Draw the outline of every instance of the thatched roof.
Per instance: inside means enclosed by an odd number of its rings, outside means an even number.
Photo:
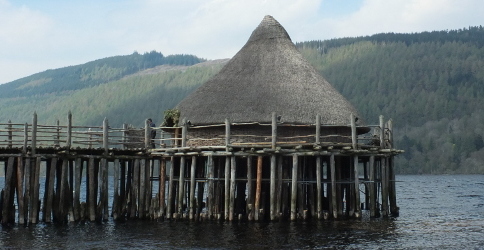
[[[222,68],[220,72],[179,103],[177,107],[181,112],[181,118],[187,118],[193,125],[219,124],[224,122],[227,117],[230,122],[258,122],[265,123],[271,121],[271,112],[281,116],[281,122],[292,124],[314,124],[316,115],[320,114],[322,118],[322,124],[348,125],[351,112],[358,116],[353,106],[336,90],[305,60],[296,48],[284,28],[271,16],[266,16],[253,32],[248,41],[240,51]]]

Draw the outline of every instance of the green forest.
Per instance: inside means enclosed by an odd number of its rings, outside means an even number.
[[[484,62],[484,28],[480,26],[455,30],[439,31],[405,34],[386,33],[362,37],[300,42],[295,44],[306,59],[337,89],[357,108],[360,114],[368,124],[377,124],[379,114],[394,120],[395,147],[406,151],[396,159],[398,174],[484,174]],[[142,55],[135,52],[131,55],[106,58],[80,65],[42,72],[0,86],[0,121],[29,122],[34,111],[38,112],[40,122],[54,124],[56,120],[65,121],[68,111],[72,111],[75,125],[100,125],[105,116],[113,127],[126,123],[141,126],[144,120],[150,116],[158,125],[162,120],[164,110],[172,108],[183,98],[219,71],[227,60],[208,61],[191,55],[164,56],[159,52],[154,51]]]

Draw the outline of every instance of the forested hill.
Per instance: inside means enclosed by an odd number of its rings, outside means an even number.
[[[77,90],[121,79],[122,77],[150,68],[160,65],[183,65],[187,66],[202,62],[204,60],[192,55],[173,55],[165,56],[159,52],[153,51],[148,53],[140,54],[136,52],[130,55],[110,57],[93,61],[80,65],[66,67],[58,69],[49,70],[16,80],[6,84],[0,85],[0,98],[5,97],[22,97],[54,93],[65,91]]]
[[[395,146],[407,152],[397,157],[397,173],[484,173],[484,27],[470,27],[459,30],[426,32],[409,34],[386,33],[363,37],[302,42],[296,44],[305,57],[321,72],[324,77],[350,101],[369,124],[377,124],[379,114],[394,120]],[[0,86],[0,122],[32,122],[32,112],[37,111],[41,123],[55,124],[57,119],[64,123],[68,110],[72,111],[74,123],[78,125],[100,125],[105,117],[109,118],[110,125],[117,127],[126,122],[141,127],[145,118],[152,117],[158,125],[162,121],[163,111],[172,108],[182,99],[220,70],[226,60],[205,61],[194,56],[181,55],[164,57],[161,53],[152,52],[141,55],[137,53],[98,60],[81,65],[46,71]]]
[[[396,146],[407,151],[397,158],[400,173],[484,173],[484,28],[481,26],[458,30],[429,32],[409,34],[380,34],[364,37],[305,42],[296,44],[302,52],[338,90],[354,104],[367,121],[377,121],[379,113],[394,120]]]

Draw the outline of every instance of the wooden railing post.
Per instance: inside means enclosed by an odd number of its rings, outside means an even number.
[[[226,117],[225,122],[225,146],[228,148],[230,144],[230,136],[231,132],[230,123],[228,119]]]
[[[127,137],[127,132],[128,128],[127,124],[123,124],[123,128],[122,141],[122,148],[124,149],[128,148],[126,147]]]
[[[273,112],[272,115],[272,125],[271,123],[272,131],[272,141],[271,145],[272,149],[276,149],[277,137],[277,117],[275,112]]]
[[[149,124],[148,119],[146,119],[145,122],[145,135],[144,140],[145,144],[145,148],[151,148],[151,144],[150,141],[151,137],[150,136],[151,132],[151,128]]]
[[[318,113],[318,115],[316,115],[316,128],[315,143],[318,144],[320,143],[321,129],[321,117]]]
[[[108,154],[109,146],[109,127],[108,120],[106,117],[103,121],[103,147],[106,155]]]
[[[186,118],[185,117],[182,121],[182,147],[186,147],[187,145],[187,132],[188,126]]]
[[[7,127],[8,133],[8,148],[12,148],[13,147],[13,143],[12,140],[13,142],[12,127],[11,120],[8,120],[8,129]]]
[[[385,148],[385,141],[384,132],[385,128],[384,123],[384,119],[383,115],[381,115],[379,116],[380,132],[379,136],[380,138],[380,148],[383,149]]]
[[[28,141],[28,123],[25,123],[24,128],[24,136],[23,151],[24,155],[27,151]]]
[[[32,133],[31,148],[32,146],[31,153],[33,155],[37,154],[36,153],[37,131],[37,114],[35,111],[33,115],[32,129]]]
[[[60,123],[58,119],[56,122],[56,134],[54,144],[55,147],[59,147],[60,145]]]
[[[71,148],[72,140],[72,115],[71,111],[69,111],[68,116],[67,133],[66,146],[69,150]]]

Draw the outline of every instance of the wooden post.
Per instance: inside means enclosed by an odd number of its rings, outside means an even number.
[[[214,190],[214,166],[213,157],[210,153],[210,155],[208,155],[207,163],[208,181],[208,188],[207,201],[208,201],[206,206],[207,210],[208,218],[211,219],[213,215],[214,197],[213,198]]]
[[[25,154],[27,153],[28,139],[28,125],[29,124],[25,123],[24,128],[24,140],[22,153]]]
[[[187,145],[187,133],[188,125],[186,121],[186,118],[184,118],[182,122],[182,147],[186,147]]]
[[[109,151],[109,126],[108,119],[106,118],[104,118],[103,123],[103,144],[104,152],[105,156],[107,156]]]
[[[351,126],[352,144],[352,148],[356,150],[357,148],[357,140],[356,123],[356,119],[353,113],[352,115],[351,113],[350,118]]]
[[[248,220],[250,221],[254,219],[254,197],[253,182],[252,163],[252,156],[248,156],[247,159],[247,206],[246,210],[248,214]]]
[[[102,219],[103,221],[107,221],[109,216],[108,206],[108,192],[109,194],[108,188],[109,184],[108,182],[109,178],[108,173],[108,162],[106,158],[102,158],[104,159],[101,159],[101,173],[102,178],[101,183],[101,190],[100,194],[102,202],[101,201],[102,206],[101,208],[103,212],[102,215]],[[104,149],[107,150],[107,148]]]
[[[336,177],[335,158],[334,154],[331,154],[330,159],[331,182],[331,188],[332,192],[331,197],[333,218],[337,219],[338,217],[338,209],[339,207],[337,203],[337,190]]]
[[[380,138],[380,148],[383,149],[385,148],[385,143],[384,132],[385,128],[384,123],[384,119],[383,115],[381,115],[379,116],[380,132],[379,136]]]
[[[24,176],[24,172],[23,157],[17,157],[17,170],[16,174],[17,180],[17,189],[16,187],[17,193],[18,214],[18,220],[19,224],[23,224],[25,223],[25,219],[23,211],[24,211],[24,196],[23,191],[24,179],[23,181]]]
[[[138,158],[134,160],[134,164],[132,170],[133,174],[132,175],[131,196],[131,207],[130,218],[137,218],[140,209],[139,208],[139,194],[140,174],[140,158],[139,160]]]
[[[263,158],[262,156],[258,156],[257,161],[257,170],[256,185],[255,204],[254,208],[255,210],[255,220],[259,220],[263,218],[259,218],[260,200],[261,195],[262,175],[262,162]]]
[[[271,140],[272,138],[271,147],[272,149],[276,149],[277,139],[277,117],[275,112],[273,112],[272,115],[272,124],[271,122],[272,133]]]
[[[32,212],[30,216],[31,222],[35,224],[38,222],[39,214],[39,208],[40,204],[39,195],[39,191],[40,185],[39,185],[41,157],[36,157],[35,159],[35,163],[32,174],[35,174],[31,177],[33,177],[33,187],[31,199],[32,208]]]
[[[358,156],[355,155],[353,159],[354,159],[354,185],[355,191],[354,189],[355,195],[355,214],[354,214],[356,218],[360,218],[361,216],[360,196],[359,185],[359,176],[358,167],[359,163]]]
[[[88,190],[89,198],[88,202],[89,210],[89,217],[90,221],[95,221],[96,219],[96,195],[97,189],[95,183],[95,170],[96,166],[95,165],[95,161],[93,157],[90,157],[88,161],[88,169],[89,181]]]
[[[126,149],[128,148],[126,144],[128,141],[128,136],[127,134],[128,130],[128,126],[127,124],[123,124],[123,128],[122,141],[122,149]]]
[[[231,221],[233,220],[234,212],[235,198],[236,194],[235,195],[236,183],[236,160],[235,156],[232,156],[231,159],[231,166],[230,185],[230,194],[229,213],[229,221]]]
[[[25,220],[29,220],[27,221],[30,222],[29,215],[30,210],[31,212],[31,206],[30,202],[31,200],[30,195],[32,187],[32,182],[31,178],[32,166],[31,168],[32,163],[31,158],[25,158],[25,180],[24,178],[25,183],[24,204],[24,212],[23,210]]]
[[[321,126],[321,117],[318,113],[318,115],[316,115],[316,128],[315,143],[318,144],[320,143]]]
[[[171,157],[171,163],[169,175],[168,195],[168,198],[166,212],[166,216],[168,219],[172,218],[172,211],[173,201],[174,175],[174,157]]]
[[[397,205],[396,198],[396,185],[395,180],[396,182],[395,174],[394,157],[392,154],[389,158],[389,163],[388,167],[389,175],[389,185],[390,207],[390,211],[393,217],[394,216],[398,216],[399,214],[399,209]],[[388,139],[390,147],[390,148],[394,148],[393,133],[393,123],[392,119],[390,119],[387,124],[388,124]]]
[[[321,166],[321,156],[316,156],[316,183],[317,209],[317,218],[320,219],[322,218],[322,180],[321,175],[322,177]]]
[[[67,186],[68,165],[68,159],[62,159],[61,175],[60,182],[60,189],[59,202],[57,210],[59,211],[60,218],[56,218],[62,223],[68,222],[67,221],[67,211],[65,210],[67,201],[65,200],[67,191],[68,193]]]
[[[43,216],[45,222],[50,223],[52,220],[52,216],[51,218],[52,212],[53,200],[54,192],[55,174],[57,166],[57,161],[59,160],[55,157],[51,159],[49,168],[47,169],[49,170],[47,174],[46,183],[45,198],[45,202],[44,206],[45,208]],[[27,159],[26,164],[28,161]]]
[[[228,221],[229,219],[229,214],[230,194],[230,157],[228,156],[226,156],[225,161],[225,182],[224,189],[225,187],[224,196],[224,215],[225,213],[224,219]]]
[[[36,148],[37,134],[37,115],[35,111],[33,115],[32,130],[31,148],[31,152],[32,156],[35,156],[36,152]]]
[[[116,158],[114,161],[113,172],[114,170],[114,186],[113,195],[112,212],[112,216],[114,220],[117,220],[120,212],[119,209],[119,182],[120,160]]]
[[[161,212],[160,217],[164,217],[165,215],[165,198],[166,174],[166,158],[162,158],[160,164],[160,177],[159,188],[159,192],[160,214]]]
[[[66,147],[69,149],[71,148],[72,138],[72,114],[70,110],[68,113],[67,136],[66,143]]]
[[[183,213],[183,206],[184,196],[185,172],[186,159],[185,156],[181,156],[180,161],[179,181],[178,186],[178,203],[177,201],[178,207],[178,215],[181,217]],[[185,127],[184,124],[183,127]],[[183,142],[182,145],[183,147]]]
[[[58,119],[56,122],[56,134],[54,144],[55,147],[60,147],[60,130],[61,130],[60,126],[60,122]]]
[[[381,182],[382,188],[381,186],[382,204],[382,214],[384,217],[388,216],[388,178],[387,161],[387,157],[382,157],[381,160],[381,172],[382,170],[381,178]]]
[[[276,191],[277,189],[276,204],[277,202],[276,207],[275,213],[276,211],[276,217],[279,218],[281,217],[282,198],[283,178],[283,159],[282,155],[279,155],[277,163],[277,186]]]
[[[275,220],[277,215],[276,214],[276,162],[276,156],[275,154],[271,154],[270,159],[270,220]],[[275,113],[273,113],[273,118],[275,118]]]
[[[195,211],[196,207],[195,202],[196,204],[195,195],[195,191],[196,185],[195,187],[196,182],[195,178],[196,170],[196,164],[197,158],[196,156],[192,156],[191,164],[190,179],[190,195],[189,202],[190,206],[189,215],[189,219],[192,220],[194,219]]]
[[[225,122],[225,146],[228,147],[229,147],[230,143],[230,138],[231,130],[229,121],[226,117]]]
[[[6,167],[5,174],[5,180],[3,192],[2,217],[2,223],[3,225],[16,223],[15,222],[15,218],[13,218],[13,222],[11,217],[12,216],[10,216],[15,208],[14,203],[14,199],[12,191],[13,191],[12,188],[14,188],[13,184],[15,179],[14,176],[14,164],[15,158],[13,157],[9,157],[8,160]]]
[[[369,180],[370,184],[369,188],[370,192],[369,196],[370,202],[370,217],[376,217],[376,192],[375,173],[375,156],[371,154],[369,162]]]
[[[78,222],[81,218],[80,210],[80,196],[81,190],[80,185],[81,187],[82,169],[82,159],[80,158],[76,158],[75,162],[74,179],[74,188],[73,192],[74,196],[73,200],[74,212],[74,220]]]
[[[145,165],[146,167],[146,159],[140,159],[139,164],[139,182],[138,195],[139,193],[138,200],[138,218],[143,219],[145,219],[145,195],[147,187],[146,182],[146,174],[147,176]]]
[[[145,148],[147,149],[151,148],[151,144],[150,141],[151,137],[150,136],[151,130],[150,132],[151,128],[150,125],[148,121],[148,119],[146,119],[145,122],[145,129],[144,136],[145,134],[144,140]]]
[[[290,218],[292,221],[296,220],[297,216],[297,210],[296,212],[297,206],[297,183],[298,163],[298,158],[297,154],[293,154],[293,160],[292,173],[291,192],[291,213]]]
[[[13,146],[13,140],[12,127],[11,120],[8,120],[8,124],[7,128],[8,132],[8,143],[7,147],[10,148],[14,147]]]

